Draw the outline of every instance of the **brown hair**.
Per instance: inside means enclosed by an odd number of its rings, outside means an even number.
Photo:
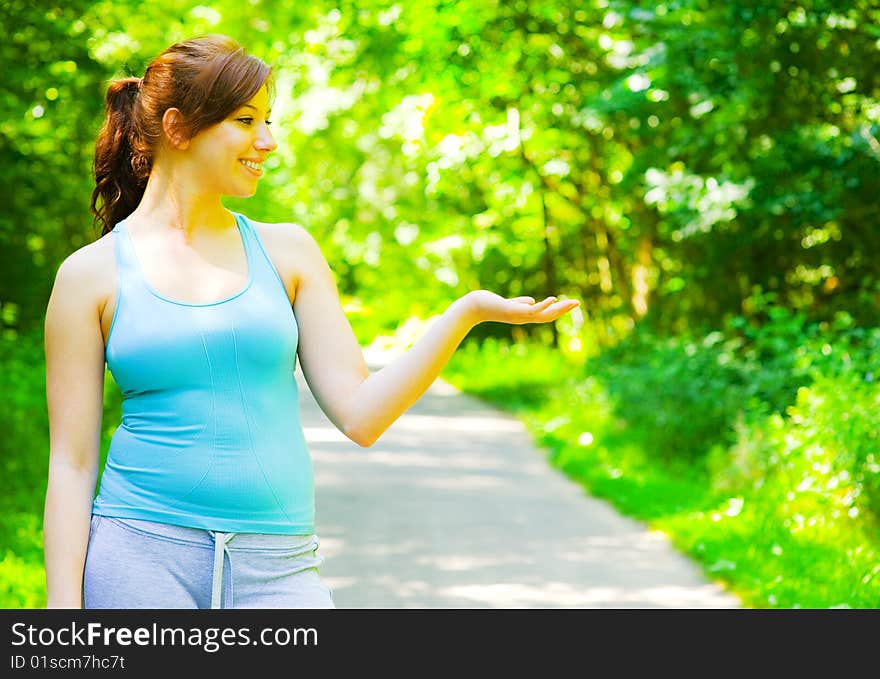
[[[271,67],[255,56],[248,55],[236,41],[224,35],[205,35],[174,44],[152,60],[142,78],[129,77],[112,81],[106,93],[106,119],[97,139],[94,162],[95,185],[90,207],[97,223],[102,223],[102,236],[112,230],[115,224],[132,213],[142,198],[152,166],[154,153],[163,134],[162,118],[167,109],[174,107],[180,110],[183,120],[181,132],[186,138],[192,138],[200,131],[217,123],[255,96],[262,86],[270,83]]]

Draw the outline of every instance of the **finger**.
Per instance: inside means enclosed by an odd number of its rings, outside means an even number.
[[[579,301],[575,299],[566,299],[558,300],[556,297],[548,298],[548,299],[552,300],[552,303],[561,305],[565,306],[567,305],[571,305],[575,306],[579,305]]]
[[[564,300],[553,306],[552,310],[555,317],[558,318],[572,311],[579,306],[579,301],[575,300]]]
[[[580,304],[578,300],[573,300],[567,299],[565,300],[560,300],[546,306],[545,307],[543,302],[535,307],[538,310],[543,322],[552,321],[571,311]]]

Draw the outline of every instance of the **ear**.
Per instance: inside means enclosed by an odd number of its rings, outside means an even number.
[[[190,144],[190,140],[186,137],[183,131],[183,117],[179,109],[173,107],[166,110],[162,119],[163,128],[167,139],[171,146],[178,150],[186,150]]]

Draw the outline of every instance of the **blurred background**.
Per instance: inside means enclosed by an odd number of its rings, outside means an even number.
[[[298,221],[317,238],[337,278],[347,313],[363,346],[402,351],[455,299],[476,287],[516,295],[576,297],[582,306],[553,325],[513,326],[485,322],[474,329],[442,374],[453,384],[521,417],[553,463],[594,494],[670,535],[677,546],[755,607],[879,607],[880,594],[880,448],[878,442],[880,327],[880,233],[875,222],[880,191],[880,9],[874,1],[686,0],[657,3],[546,0],[234,2],[2,0],[0,108],[0,369],[3,491],[0,495],[0,607],[37,607],[45,604],[41,525],[48,457],[43,320],[56,269],[65,256],[99,237],[89,212],[94,144],[110,79],[141,74],[150,60],[174,41],[205,33],[227,33],[275,68],[277,89],[272,128],[279,144],[255,197],[225,204],[260,221]],[[102,454],[119,419],[119,393],[108,372]]]

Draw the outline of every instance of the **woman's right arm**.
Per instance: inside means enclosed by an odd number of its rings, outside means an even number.
[[[48,608],[81,608],[83,573],[90,526],[91,510],[98,473],[104,380],[104,347],[96,292],[99,273],[96,269],[95,260],[84,248],[69,256],[59,267],[47,308],[45,324],[46,389],[49,424],[50,451],[48,479],[44,511],[44,552]]]

